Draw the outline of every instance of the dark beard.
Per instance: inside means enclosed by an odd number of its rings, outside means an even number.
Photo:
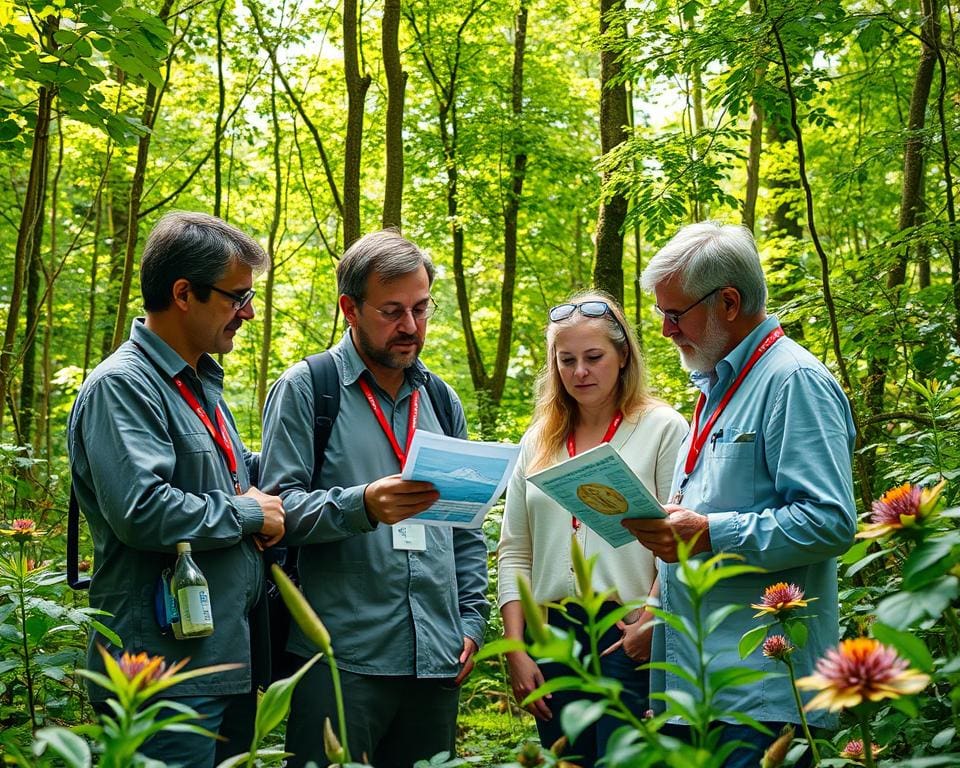
[[[393,353],[386,348],[378,348],[373,346],[368,337],[358,325],[356,334],[358,345],[363,354],[374,362],[386,368],[403,370],[414,366],[417,362],[422,345],[417,337],[405,335],[391,339],[391,342],[400,341],[410,341],[417,344],[416,353],[408,359],[404,356]]]

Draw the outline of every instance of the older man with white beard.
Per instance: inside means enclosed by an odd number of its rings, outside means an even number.
[[[720,582],[703,605],[703,618],[722,605],[757,603],[763,598],[765,587],[781,582],[798,587],[808,599],[818,600],[807,623],[808,641],[791,656],[798,675],[810,674],[817,659],[839,640],[836,557],[850,547],[856,527],[851,461],[855,433],[849,403],[833,376],[812,354],[785,336],[777,318],[766,314],[767,288],[752,233],[741,227],[706,222],[685,226],[650,262],[642,274],[643,288],[655,294],[664,335],[673,341],[694,384],[701,390],[689,434],[679,453],[666,520],[628,520],[623,524],[659,558],[659,592],[663,610],[689,617],[693,609],[678,575],[678,541],[691,542],[694,556],[730,553],[766,572],[745,574]],[[800,721],[788,679],[780,675],[718,693],[713,703],[721,710],[746,713],[769,727],[771,736],[727,718],[721,744],[740,741],[725,763],[726,767],[755,766],[783,723]],[[741,665],[776,672],[775,662],[757,651],[741,662],[737,643],[744,632],[758,625],[748,608],[736,611],[706,638],[704,656],[711,670]],[[654,630],[653,661],[669,661],[695,673],[700,659],[692,642],[666,624]],[[694,690],[677,675],[654,673],[650,691]],[[814,712],[810,718],[813,725],[831,726],[828,714]],[[684,739],[690,734],[680,720],[670,730]]]

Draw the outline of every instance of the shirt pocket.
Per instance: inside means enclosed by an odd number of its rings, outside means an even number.
[[[756,440],[746,441],[718,441],[707,448],[701,460],[705,460],[703,494],[706,505],[715,511],[731,511],[752,507],[756,498],[755,488]],[[741,434],[742,430],[732,429],[733,434]]]
[[[175,452],[177,456],[183,456],[201,453],[210,453],[213,449],[212,439],[208,433],[200,431],[193,431],[191,432],[175,432],[171,434],[171,440]]]

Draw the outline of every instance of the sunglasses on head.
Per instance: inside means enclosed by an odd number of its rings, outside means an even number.
[[[626,337],[626,330],[606,301],[593,300],[578,303],[567,303],[554,306],[549,311],[548,315],[551,322],[560,322],[572,316],[574,312],[579,311],[581,315],[590,318],[599,318],[609,314]]]

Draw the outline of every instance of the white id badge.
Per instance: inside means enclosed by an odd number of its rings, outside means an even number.
[[[400,523],[392,525],[393,545],[394,550],[422,551],[426,551],[426,533],[425,526],[421,524]]]

